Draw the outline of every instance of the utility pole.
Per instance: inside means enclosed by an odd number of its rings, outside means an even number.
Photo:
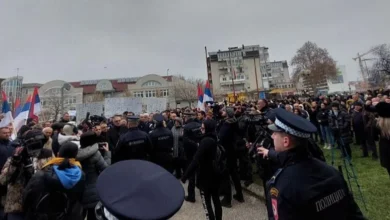
[[[256,65],[256,61],[255,58],[256,60],[255,56],[253,60],[254,61],[255,75],[256,83],[256,87],[257,93],[256,97],[259,97],[259,91],[258,82],[257,69]]]
[[[235,86],[234,82],[234,78],[233,69],[231,57],[230,50],[229,51],[229,56],[230,66],[230,70],[232,75],[232,79],[233,93],[233,100],[235,103],[236,99]]]

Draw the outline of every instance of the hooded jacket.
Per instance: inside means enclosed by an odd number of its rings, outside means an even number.
[[[97,142],[96,144],[84,148],[80,148],[77,155],[76,160],[80,161],[82,165],[82,169],[86,176],[85,190],[82,197],[82,205],[86,208],[94,208],[99,200],[97,193],[96,184],[99,173],[101,172],[111,164],[111,152],[105,152],[104,159],[99,151]]]
[[[185,181],[197,171],[196,186],[200,189],[204,191],[208,189],[218,189],[220,180],[218,176],[214,173],[213,166],[213,161],[216,157],[217,143],[217,138],[215,132],[216,126],[216,122],[213,120],[205,120],[204,123],[205,129],[205,133],[203,137],[200,142],[199,147],[191,163],[187,169],[182,179]]]
[[[59,134],[58,137],[58,142],[60,146],[66,142],[70,141],[78,145],[79,149],[80,148],[80,144],[79,139],[80,141],[79,137],[72,135],[65,135]]]
[[[26,213],[26,219],[35,219],[33,215],[38,204],[43,195],[53,192],[62,192],[66,194],[69,200],[71,206],[67,216],[63,219],[82,220],[82,207],[80,203],[85,186],[85,176],[80,167],[74,166],[63,170],[59,170],[57,165],[46,166],[43,170],[37,172],[31,179],[25,189],[23,195],[23,206]],[[62,206],[55,201],[48,208],[54,211],[56,207]]]

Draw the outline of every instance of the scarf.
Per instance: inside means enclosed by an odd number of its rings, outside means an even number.
[[[47,162],[42,168],[43,168],[50,165],[60,165],[62,163],[65,158],[57,157],[55,158],[54,158]],[[70,164],[76,166],[80,167],[81,169],[81,165],[80,162],[76,161],[74,158],[70,158],[69,161]]]
[[[179,157],[179,139],[182,135],[183,137],[183,127],[178,127],[178,129],[175,125],[172,129],[173,138],[174,142],[173,151],[173,157],[175,158]]]

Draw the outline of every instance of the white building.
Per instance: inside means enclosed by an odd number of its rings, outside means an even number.
[[[214,52],[209,52],[210,65],[211,71],[211,80],[209,75],[209,80],[212,85],[214,94],[222,93],[227,95],[229,100],[233,101],[233,86],[238,100],[247,98],[252,99],[257,97],[257,90],[262,91],[266,87],[263,85],[262,74],[260,67],[262,63],[267,62],[269,57],[268,48],[255,45],[246,46],[242,45],[242,47],[232,47],[227,50],[221,51],[221,50]]]

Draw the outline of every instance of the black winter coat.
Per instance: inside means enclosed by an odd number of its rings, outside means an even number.
[[[76,159],[81,162],[82,169],[86,176],[86,188],[83,194],[82,199],[82,205],[86,208],[94,208],[99,200],[97,193],[96,184],[97,179],[100,173],[111,164],[111,152],[106,152],[103,158],[98,148],[98,144],[94,144],[94,145],[79,149]]]
[[[67,196],[69,200],[70,204],[70,209],[67,216],[63,220],[82,220],[82,213],[83,209],[81,204],[81,200],[85,187],[85,177],[84,172],[81,178],[73,188],[69,189],[65,189],[58,177],[53,169],[53,166],[49,166],[39,171],[32,177],[27,185],[24,190],[23,197],[23,206],[25,210],[27,220],[34,220],[35,207],[37,207],[38,203],[43,196],[48,193],[53,192],[64,192]],[[51,206],[56,207],[56,203]]]
[[[126,133],[127,132],[127,128],[124,126],[117,127],[113,126],[114,127],[110,128],[107,134],[107,139],[110,149],[110,151],[113,151],[113,148],[114,150],[118,142],[121,135]]]
[[[193,119],[189,119],[186,123],[183,128],[183,144],[185,153],[188,160],[191,161],[197,150],[199,141],[200,141],[200,136],[201,132],[200,130],[201,124],[197,122]]]
[[[338,115],[336,116],[335,116],[332,111],[329,117],[329,126],[332,130],[334,134],[336,141],[340,141],[340,137],[344,143],[345,144],[349,144],[353,141],[350,133],[351,125],[351,118],[347,112],[343,111],[339,111]]]
[[[206,134],[200,142],[199,147],[191,163],[187,169],[184,175],[183,179],[186,180],[195,173],[198,169],[196,181],[196,185],[199,189],[203,191],[212,190],[218,189],[220,180],[214,172],[212,163],[216,156],[217,142],[216,136],[212,134]]]
[[[325,126],[329,126],[329,118],[328,120],[329,114],[329,109],[325,108],[325,109],[320,108],[317,114],[317,120],[319,124],[320,125]]]
[[[228,157],[233,157],[231,156],[235,155],[236,144],[238,137],[238,131],[239,131],[238,127],[238,123],[236,119],[234,118],[229,118],[224,121],[219,131],[218,136],[220,143],[225,149]]]

